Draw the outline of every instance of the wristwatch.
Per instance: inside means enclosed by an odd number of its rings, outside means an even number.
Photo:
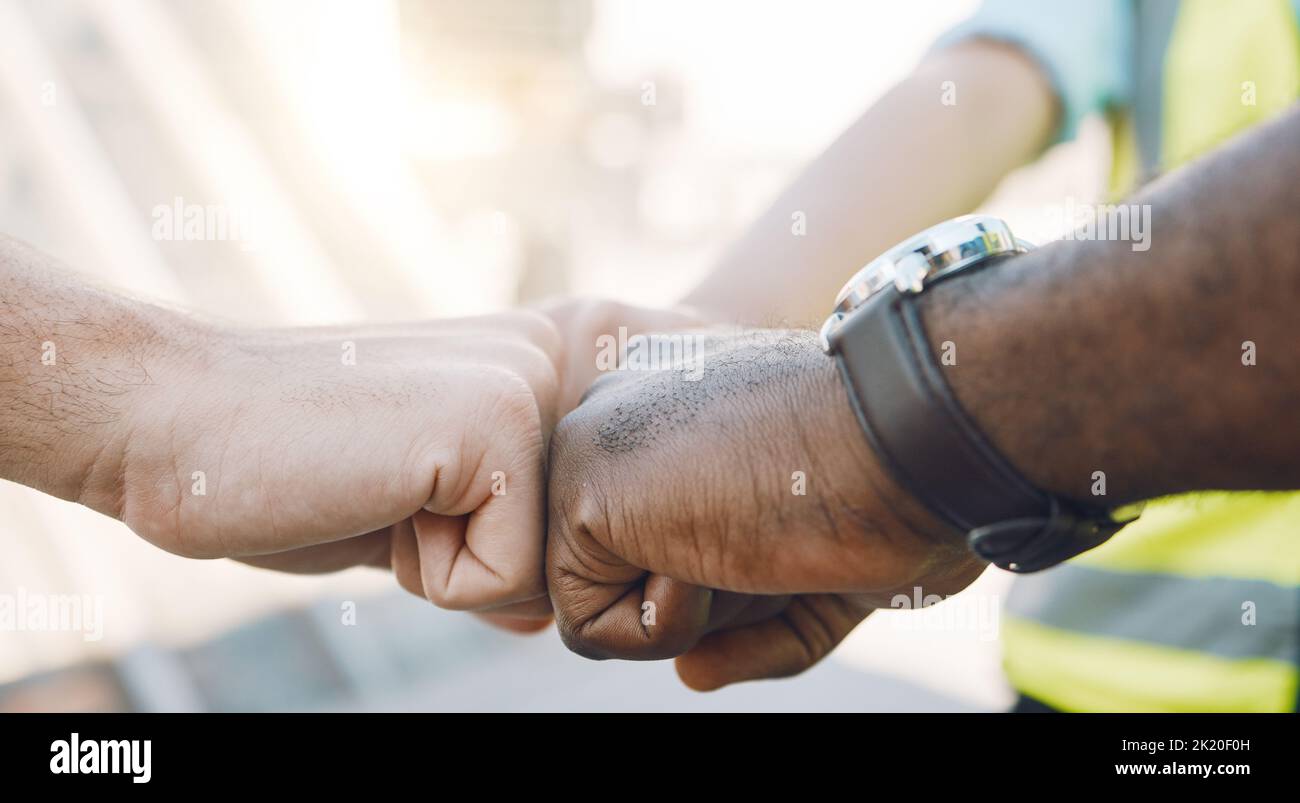
[[[821,329],[822,348],[837,360],[853,408],[871,446],[899,484],[939,518],[966,534],[969,547],[979,556],[1010,572],[1037,572],[1101,544],[1126,523],[1107,507],[1081,504],[1035,487],[994,447],[958,403],[943,374],[948,368],[935,359],[920,318],[917,299],[935,284],[1026,252],[1033,246],[1016,239],[1005,222],[990,216],[967,216],[940,223],[889,250],[857,272],[839,293],[834,310]]]

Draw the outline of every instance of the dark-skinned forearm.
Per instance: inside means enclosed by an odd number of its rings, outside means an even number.
[[[1300,428],[1294,423],[1300,394],[1300,355],[1295,328],[1300,287],[1300,110],[1294,109],[1280,119],[1243,136],[1150,187],[1129,202],[1151,206],[1150,250],[1138,252],[1128,241],[1065,241],[936,286],[923,300],[924,320],[933,348],[952,342],[957,363],[944,369],[958,399],[1002,452],[1031,480],[1058,493],[1095,502],[1096,471],[1105,473],[1107,502],[1116,504],[1189,490],[1300,489]]]

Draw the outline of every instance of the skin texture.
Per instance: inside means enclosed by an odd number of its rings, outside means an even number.
[[[598,357],[604,338],[618,339],[620,327],[630,336],[651,332],[697,327],[700,323],[699,315],[687,309],[662,309],[641,307],[600,299],[567,298],[553,300],[539,306],[538,310],[554,324],[560,336],[560,347],[556,367],[559,379],[556,413],[560,417],[577,407],[581,399],[596,378],[602,374]],[[538,616],[535,610],[526,610],[524,617],[495,613],[478,614],[482,618],[497,627],[518,633],[534,633],[546,628],[551,618]]]
[[[626,372],[602,377],[575,411],[562,420],[552,440],[547,575],[560,633],[568,646],[587,657],[649,659],[678,656],[679,674],[693,688],[709,689],[740,680],[792,674],[817,662],[867,614],[897,591],[949,594],[967,585],[982,569],[953,534],[928,517],[880,466],[851,414],[830,359],[820,354],[809,333],[765,333],[720,339],[704,358],[704,379],[688,384],[678,372]],[[957,365],[945,369],[963,409],[1030,480],[1064,495],[1115,506],[1159,495],[1202,489],[1300,489],[1300,429],[1272,424],[1292,420],[1300,386],[1293,327],[1295,298],[1300,298],[1300,232],[1290,219],[1300,200],[1300,113],[1299,107],[1149,188],[1132,202],[1152,206],[1151,249],[1136,252],[1129,241],[1065,241],[937,285],[921,302],[933,349],[948,339],[957,345]],[[1109,493],[1100,501],[1090,491],[1094,470],[1107,471]],[[1271,359],[1248,366],[1241,361],[1245,339]],[[787,484],[792,471],[806,471],[808,495],[795,495]]]
[[[1294,220],[1300,197],[1300,107],[1233,140],[1206,157],[1144,189],[1126,203],[1151,205],[1150,250],[1136,250],[1125,240],[1062,241],[976,274],[937,285],[926,301],[923,317],[933,348],[946,339],[956,343],[957,365],[944,369],[959,401],[973,413],[995,445],[1036,484],[1067,496],[1093,502],[1093,471],[1105,471],[1108,502],[1118,504],[1190,490],[1279,490],[1300,487],[1300,429],[1292,425],[1300,392],[1300,363],[1296,359],[1295,303],[1300,297],[1300,228]],[[1255,345],[1255,365],[1242,364],[1246,340]]]
[[[88,287],[24,244],[0,240],[0,354],[0,429],[6,442],[0,461],[3,476],[115,516],[155,546],[191,558],[229,557],[287,571],[327,571],[361,563],[391,566],[402,586],[444,607],[544,617],[549,609],[542,573],[546,438],[556,418],[558,334],[548,318],[533,312],[401,326],[258,331],[228,329]],[[40,360],[46,341],[58,348],[52,365]],[[195,471],[204,472],[205,494],[194,493]],[[505,482],[505,494],[492,493],[497,476]],[[344,364],[345,347],[353,350],[356,364]]]
[[[969,583],[984,567],[965,550],[959,534],[941,528],[903,494],[879,468],[854,420],[833,365],[807,332],[756,331],[711,337],[700,380],[691,382],[684,371],[627,371],[607,374],[597,381],[580,407],[564,419],[553,436],[547,575],[560,633],[568,647],[588,657],[653,659],[679,656],[680,675],[693,688],[708,689],[743,679],[794,674],[821,659],[870,611],[900,592],[951,593]],[[804,472],[807,493],[794,493],[793,472]],[[644,622],[647,602],[654,606],[654,625]]]
[[[544,303],[537,308],[554,323],[561,337],[561,357],[557,366],[560,378],[560,389],[557,406],[560,417],[575,408],[592,383],[602,374],[598,356],[605,338],[617,339],[621,327],[630,336],[650,333],[699,328],[706,323],[698,312],[686,307],[663,309],[644,307],[601,299],[565,298]]]

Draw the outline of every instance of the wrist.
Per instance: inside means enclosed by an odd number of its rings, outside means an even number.
[[[984,566],[968,549],[965,535],[936,516],[897,480],[892,470],[873,447],[855,413],[843,376],[835,360],[824,353],[814,332],[801,332],[794,341],[796,352],[791,358],[802,381],[784,383],[779,395],[791,411],[810,462],[808,494],[833,524],[831,529],[838,532],[835,548],[828,553],[834,566],[821,578],[828,586],[859,591],[884,591],[923,583],[929,588],[950,588],[954,591],[968,584],[971,576]]]
[[[1122,525],[1103,503],[1079,504],[1047,491],[1051,484],[1029,478],[1016,468],[979,425],[984,418],[961,408],[946,375],[962,364],[957,346],[996,356],[1017,369],[1001,382],[990,381],[988,370],[976,372],[977,378],[1022,406],[1026,393],[1007,392],[1051,375],[1050,369],[1024,371],[1024,352],[1041,358],[1042,342],[1017,350],[998,340],[1008,330],[1007,319],[1018,313],[1039,314],[1035,304],[1007,305],[1008,298],[999,293],[995,305],[1001,314],[987,315],[968,293],[959,297],[966,308],[987,316],[980,328],[958,315],[940,319],[963,340],[945,339],[922,323],[922,311],[935,309],[928,302],[954,283],[969,282],[982,289],[996,283],[997,267],[1022,266],[1029,246],[1016,238],[1005,222],[988,216],[968,216],[937,224],[887,251],[849,278],[821,330],[823,348],[837,359],[856,415],[870,444],[901,485],[944,521],[965,534],[973,552],[1005,569],[1024,573],[1046,568],[1101,543]],[[1019,320],[1009,334],[1032,332],[1036,340],[1047,326],[1026,326]],[[1015,434],[1044,432],[1043,428],[1024,427],[1026,415],[1019,417]],[[1046,386],[1059,395],[1069,383],[1059,380]],[[1040,405],[1036,412],[1056,415],[1055,405]],[[1054,320],[1068,319],[1062,310]]]
[[[123,386],[116,396],[113,415],[105,417],[101,424],[85,432],[64,459],[65,482],[75,495],[66,496],[94,510],[125,521],[132,515],[128,502],[144,493],[152,497],[178,499],[178,493],[154,493],[174,481],[179,489],[182,477],[160,476],[159,470],[171,471],[175,463],[179,413],[195,392],[196,381],[207,371],[234,339],[232,332],[217,326],[197,321],[158,308],[148,307],[139,311],[137,336],[128,347],[110,347],[98,356],[102,373],[123,378]]]
[[[921,317],[933,353],[952,355],[942,366],[943,374],[957,402],[999,452],[1033,485],[1077,503],[1115,507],[1158,495],[1149,472],[1134,471],[1151,440],[1144,431],[1132,431],[1120,411],[1122,387],[1116,386],[1114,359],[1097,360],[1097,355],[1131,353],[1144,319],[1140,316],[1129,322],[1105,322],[1094,328],[1076,314],[1078,297],[1089,297],[1089,288],[1081,286],[1065,294],[1053,288],[1065,260],[1074,260],[1071,255],[1049,246],[939,285],[921,299]],[[1098,487],[1096,472],[1102,472],[1107,481]]]
[[[815,340],[808,343],[810,371],[816,378],[817,414],[807,418],[815,423],[816,433],[808,436],[819,454],[838,455],[835,471],[856,482],[856,491],[848,502],[854,507],[878,509],[885,520],[881,524],[891,530],[919,534],[926,543],[965,548],[965,535],[937,517],[898,482],[893,473],[873,447],[853,409],[849,391],[834,359],[827,356]]]

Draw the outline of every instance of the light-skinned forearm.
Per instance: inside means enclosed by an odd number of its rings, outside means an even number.
[[[1129,241],[1062,241],[980,271],[938,284],[922,303],[928,336],[936,350],[946,340],[955,346],[956,365],[944,369],[958,399],[1003,453],[1035,483],[1069,496],[1094,501],[1095,472],[1105,472],[1107,500],[1118,504],[1187,490],[1300,489],[1300,428],[1295,423],[1300,391],[1300,343],[1296,328],[1300,273],[1300,106],[1283,118],[1237,138],[1219,150],[1148,187],[1129,202],[1150,205],[1149,251],[1135,250]]]
[[[972,211],[1009,171],[1035,158],[1048,143],[1056,113],[1053,92],[1034,63],[1014,48],[980,39],[934,53],[905,80],[885,94],[800,175],[725,255],[717,267],[682,303],[715,321],[756,325],[813,325],[826,315],[836,291],[848,276],[880,252],[913,233],[946,218]],[[945,106],[944,83],[953,81],[954,104]]]
[[[83,501],[102,512],[115,514],[116,473],[132,430],[132,415],[159,382],[166,382],[178,356],[192,349],[197,355],[207,335],[202,325],[168,310],[97,288],[59,266],[54,260],[15,239],[0,237],[0,476],[66,499],[80,499],[87,488],[106,489]]]
[[[24,244],[0,237],[0,476],[118,518],[139,536],[165,550],[193,558],[237,557],[263,567],[316,573],[362,564],[391,566],[402,586],[444,607],[493,611],[514,616],[543,616],[549,611],[541,569],[544,517],[544,444],[557,409],[559,334],[544,315],[528,312],[398,325],[269,330],[224,326],[96,288]]]

